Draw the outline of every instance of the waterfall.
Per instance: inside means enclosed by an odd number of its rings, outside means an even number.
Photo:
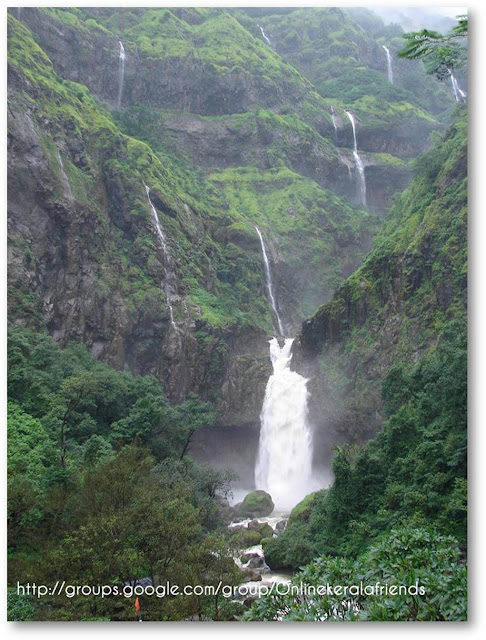
[[[125,49],[120,39],[119,41],[119,86],[118,99],[117,103],[119,109],[121,106],[124,80],[125,68]]]
[[[353,154],[357,171],[358,182],[359,202],[364,206],[366,206],[366,185],[364,168],[363,163],[360,156],[359,156],[357,144],[356,130],[354,117],[349,111],[345,111],[351,123],[353,132],[354,142]]]
[[[258,234],[260,241],[261,246],[264,265],[265,277],[269,300],[270,300],[271,307],[277,320],[278,328],[280,335],[284,336],[284,331],[280,316],[278,310],[273,289],[270,267],[263,237],[259,229],[255,224],[255,228]]]
[[[331,116],[335,132],[335,135],[337,141],[338,135],[338,127],[337,118],[335,110],[333,106],[331,106]]]
[[[457,102],[464,101],[466,100],[467,94],[463,91],[460,88],[457,80],[450,69],[448,69],[450,77],[454,95],[455,99]]]
[[[171,325],[177,331],[177,327],[174,320],[173,307],[171,301],[171,294],[169,282],[170,282],[170,273],[168,267],[170,260],[170,252],[155,207],[152,202],[150,196],[150,189],[145,183],[144,185],[148,201],[149,203],[154,220],[158,238],[163,252],[164,260],[164,274],[165,278],[164,289],[168,306]]]
[[[270,341],[270,356],[274,371],[267,384],[263,406],[260,416],[261,424],[259,445],[255,469],[255,480],[256,488],[268,491],[272,497],[277,510],[288,511],[311,491],[312,469],[312,438],[307,419],[308,407],[307,380],[290,369],[291,353],[294,338],[285,338],[283,346],[279,345],[277,338],[273,337]],[[269,262],[263,237],[259,228],[254,226],[260,239],[269,302],[278,324],[279,333],[284,337],[284,329],[280,318],[274,293]]]
[[[255,481],[257,489],[263,489],[269,492],[277,508],[288,511],[314,489],[312,485],[312,439],[307,417],[308,412],[307,403],[308,397],[307,380],[290,369],[291,353],[293,339],[286,338],[282,348],[275,337],[270,340],[270,355],[273,367],[273,375],[268,379],[263,406],[260,417],[261,421],[260,441],[255,469]]]
[[[394,82],[394,80],[392,64],[392,57],[389,49],[385,45],[381,45],[384,50],[386,54],[387,64],[387,68],[388,80],[392,85]]]
[[[57,157],[61,173],[62,180],[65,191],[71,201],[74,199],[70,185],[69,179],[66,173],[63,162],[60,152],[59,148],[57,148]]]
[[[270,46],[272,46],[271,43],[270,39],[267,37],[264,31],[263,27],[261,27],[258,23],[257,27],[258,26],[261,32],[262,36],[266,43]]]

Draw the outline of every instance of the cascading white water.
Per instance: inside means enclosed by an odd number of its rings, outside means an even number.
[[[294,338],[286,338],[281,348],[277,339],[273,337],[270,341],[270,356],[273,367],[273,373],[267,384],[264,401],[260,417],[261,423],[259,446],[255,468],[255,484],[257,489],[265,489],[272,497],[277,510],[287,512],[311,491],[312,467],[312,440],[307,418],[308,408],[307,380],[290,369],[291,353]],[[284,330],[279,314],[272,283],[270,267],[264,240],[261,231],[255,226],[260,239],[269,301],[277,321],[280,334],[284,337]]]
[[[277,510],[288,511],[313,490],[312,485],[312,439],[307,417],[308,412],[307,405],[308,395],[306,379],[290,369],[291,353],[293,339],[286,339],[281,348],[276,338],[271,338],[270,343],[270,354],[273,366],[273,373],[267,384],[261,416],[261,426],[259,446],[255,470],[255,478],[256,488],[265,490],[271,495]]]
[[[150,196],[150,189],[145,183],[144,185],[148,201],[149,203],[154,220],[157,233],[164,256],[164,287],[167,303],[169,310],[170,321],[173,328],[177,331],[177,327],[174,318],[173,308],[171,300],[170,281],[171,276],[167,265],[170,263],[170,252],[155,207],[152,202]]]
[[[455,99],[457,102],[464,101],[466,100],[467,94],[463,91],[460,88],[457,80],[450,69],[448,69]]]
[[[394,82],[394,80],[392,64],[392,57],[389,49],[385,45],[381,45],[384,50],[386,54],[387,64],[387,70],[388,80],[392,85]]]
[[[335,110],[333,106],[331,106],[331,116],[333,124],[335,130],[335,134],[336,140],[338,137],[338,125],[337,118]]]
[[[261,32],[262,36],[266,43],[270,46],[272,46],[271,43],[270,39],[267,37],[264,31],[263,27],[262,27],[259,25],[257,25],[259,28]]]
[[[284,336],[284,331],[282,322],[278,310],[274,293],[269,262],[263,237],[259,228],[255,224],[255,228],[258,234],[260,240],[261,246],[264,265],[266,286],[267,286],[268,295],[272,309],[276,318],[280,335]]]
[[[121,106],[123,91],[124,80],[125,68],[125,50],[122,42],[119,39],[119,86],[118,99],[117,104],[118,102],[118,108],[122,107]]]
[[[366,182],[365,177],[364,166],[360,156],[358,152],[356,130],[354,116],[349,111],[345,111],[351,123],[353,132],[354,142],[353,154],[357,171],[358,185],[358,194],[360,203],[364,206],[366,206]]]

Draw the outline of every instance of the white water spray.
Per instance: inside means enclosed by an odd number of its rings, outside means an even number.
[[[255,228],[258,234],[261,246],[264,265],[266,286],[267,286],[268,295],[272,309],[277,320],[278,328],[280,335],[284,336],[284,331],[282,322],[278,310],[274,293],[269,262],[263,237],[261,232],[255,224]]]
[[[157,212],[150,198],[150,189],[145,183],[144,185],[148,201],[151,209],[158,237],[164,256],[164,272],[165,280],[164,287],[167,303],[169,310],[170,321],[173,328],[177,330],[174,318],[169,281],[170,281],[170,273],[168,268],[168,264],[170,261],[170,253],[162,227],[161,227]]]
[[[385,45],[381,45],[384,50],[386,54],[387,64],[387,70],[388,80],[392,85],[394,82],[394,80],[392,64],[392,57],[389,49]]]
[[[270,355],[273,366],[273,374],[268,381],[261,416],[261,426],[259,446],[255,470],[255,481],[257,489],[264,489],[271,495],[277,510],[288,511],[314,489],[312,485],[312,439],[307,416],[308,412],[307,403],[308,399],[307,380],[290,369],[291,353],[293,339],[287,339],[281,348],[276,338],[271,338],[270,343]]]
[[[123,91],[124,80],[125,68],[125,50],[122,42],[119,39],[119,86],[118,99],[117,103],[119,109],[121,106]]]
[[[257,25],[259,28],[261,32],[263,38],[266,43],[270,46],[272,46],[270,39],[267,37],[264,31],[263,27],[262,27],[259,25]]]
[[[357,171],[358,183],[358,190],[359,200],[362,205],[366,207],[366,185],[364,167],[363,163],[360,156],[358,152],[356,132],[355,122],[354,117],[349,111],[345,111],[351,123],[353,132],[354,142],[353,154]]]
[[[449,69],[449,73],[455,99],[458,102],[467,100],[466,99],[467,95],[464,91],[463,92],[459,86],[458,82],[451,70]]]

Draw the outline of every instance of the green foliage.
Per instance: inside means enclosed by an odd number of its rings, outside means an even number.
[[[424,59],[426,64],[427,72],[442,80],[450,77],[450,69],[463,68],[467,63],[467,50],[465,44],[468,33],[468,16],[458,16],[458,23],[446,36],[437,32],[424,29],[419,32],[404,33],[405,44],[402,50],[398,52],[398,56],[412,60]]]
[[[458,545],[456,539],[411,526],[389,532],[364,556],[357,560],[321,556],[305,567],[291,580],[297,589],[297,594],[277,595],[267,595],[255,601],[250,611],[243,616],[243,620],[328,621],[457,621],[467,620],[467,575],[465,565],[461,563]],[[298,589],[302,584],[305,588],[299,593]]]

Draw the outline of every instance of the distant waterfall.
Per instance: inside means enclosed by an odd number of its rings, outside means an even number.
[[[268,295],[270,302],[274,315],[277,320],[278,328],[280,335],[284,336],[284,331],[280,316],[278,310],[274,293],[269,262],[263,237],[259,229],[255,224],[255,228],[258,234],[260,240],[261,246],[264,265],[266,286],[267,286]]]
[[[177,327],[175,323],[171,299],[170,282],[171,276],[168,267],[170,260],[170,252],[165,237],[164,233],[160,224],[157,212],[150,198],[150,189],[145,183],[144,185],[148,201],[152,212],[158,237],[164,256],[164,287],[167,303],[169,310],[170,321],[173,328],[177,331]]]
[[[57,157],[59,165],[61,172],[61,176],[64,189],[67,195],[70,200],[74,200],[68,176],[67,176],[59,149],[57,147]]]
[[[387,68],[388,80],[392,85],[394,82],[394,80],[392,64],[392,57],[389,49],[385,45],[381,45],[384,50],[386,54],[387,64]]]
[[[118,99],[117,103],[119,109],[121,106],[123,91],[124,82],[125,66],[125,50],[122,42],[119,39],[119,86]]]
[[[335,135],[337,141],[338,135],[338,125],[337,118],[335,110],[333,106],[331,106],[331,116],[335,132]]]
[[[312,485],[312,437],[307,418],[308,412],[307,403],[308,399],[307,380],[297,373],[290,370],[291,354],[293,339],[287,339],[281,348],[276,338],[271,338],[270,343],[270,355],[273,366],[273,374],[268,381],[261,416],[261,427],[258,454],[255,469],[255,478],[256,488],[268,491],[272,497],[277,509],[289,510],[315,489]]]
[[[358,150],[357,143],[356,130],[354,117],[349,111],[345,111],[351,123],[353,131],[354,143],[353,156],[354,154],[355,163],[357,171],[358,183],[358,190],[359,200],[362,205],[366,207],[366,185],[364,168],[363,163],[359,155]]]
[[[464,91],[463,92],[459,86],[458,82],[451,70],[449,69],[449,73],[455,99],[458,102],[467,100],[466,99],[467,95]]]
[[[272,44],[270,40],[266,35],[263,28],[259,25],[257,25],[259,28],[261,32],[263,38],[266,43],[270,46],[272,46]]]

